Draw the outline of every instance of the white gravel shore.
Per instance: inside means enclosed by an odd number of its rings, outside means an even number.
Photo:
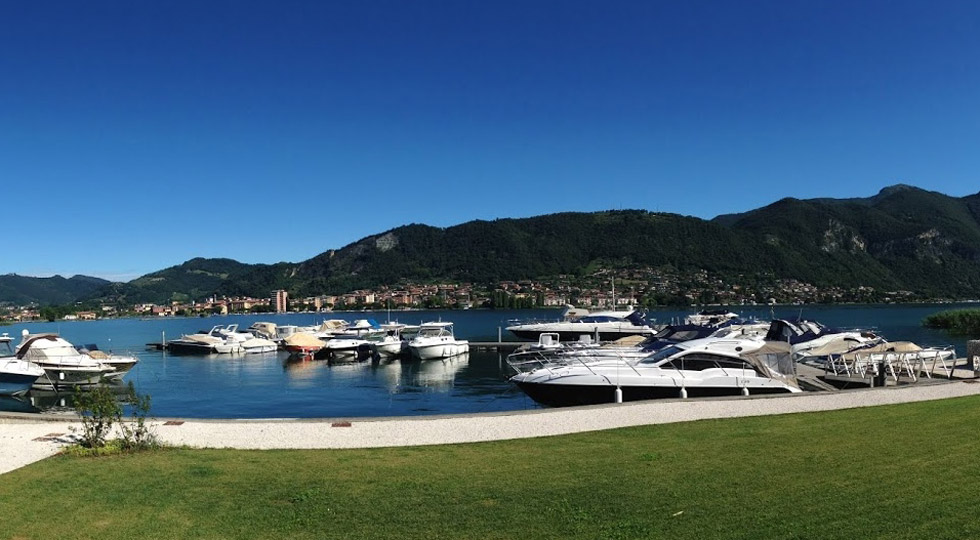
[[[974,380],[877,389],[827,393],[807,393],[788,396],[635,402],[626,404],[475,415],[343,420],[323,419],[178,420],[166,426],[164,419],[153,421],[154,431],[164,444],[208,448],[268,449],[327,449],[384,447],[464,443],[557,435],[632,426],[680,422],[706,419],[822,411],[932,400],[980,394],[980,385]],[[0,474],[54,455],[70,438],[71,421],[61,417],[7,414],[0,413]]]

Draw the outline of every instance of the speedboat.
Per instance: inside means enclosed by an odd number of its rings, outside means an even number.
[[[15,356],[11,346],[12,338],[5,332],[0,338],[0,395],[15,396],[25,394],[45,372],[41,367],[28,361],[19,359]]]
[[[34,388],[54,389],[91,386],[99,383],[105,375],[115,370],[88,355],[78,352],[72,344],[55,334],[48,333],[32,335],[25,329],[22,334],[22,341],[16,349],[16,358],[34,363],[45,371],[33,384]]]
[[[237,342],[240,346],[243,352],[247,354],[254,353],[265,353],[276,352],[279,346],[273,341],[269,339],[259,337],[249,332],[238,332],[239,324],[232,324],[225,327],[217,326],[211,331],[230,342]]]
[[[524,363],[512,366],[519,372],[509,379],[537,402],[549,406],[580,405],[651,399],[789,393],[802,392],[795,379],[791,347],[787,343],[766,341],[758,338],[734,339],[705,338],[673,344],[637,361],[611,357],[571,357],[536,364]]]
[[[649,336],[655,333],[654,329],[649,325],[640,312],[631,309],[626,311],[607,311],[590,313],[567,305],[562,321],[554,322],[543,322],[513,325],[505,328],[517,337],[522,339],[537,340],[541,333],[557,333],[562,341],[577,341],[581,335],[590,335],[598,341],[610,341],[631,336]]]
[[[171,352],[177,354],[221,354],[238,353],[242,351],[241,344],[236,341],[232,341],[221,335],[219,331],[224,326],[220,325],[214,327],[208,332],[201,331],[197,333],[184,335],[178,339],[172,340],[167,343],[167,349]]]
[[[395,322],[382,324],[381,329],[385,334],[372,343],[377,351],[379,355],[391,357],[400,355],[408,349],[408,342],[402,336],[402,331],[409,327],[406,325]]]
[[[255,322],[246,329],[246,331],[256,337],[275,341],[280,338],[277,334],[277,327],[276,323],[268,322]]]
[[[323,353],[330,357],[344,357],[357,356],[359,352],[368,350],[371,343],[359,335],[355,334],[341,334],[336,335],[323,346]]]
[[[469,352],[469,342],[465,340],[457,340],[454,335],[452,322],[429,322],[420,325],[418,334],[408,343],[408,347],[413,357],[423,360],[442,358],[446,358]]]

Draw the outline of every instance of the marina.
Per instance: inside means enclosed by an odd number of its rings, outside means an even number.
[[[361,362],[308,359],[292,356],[283,351],[248,354],[175,355],[146,346],[218,326],[246,328],[256,322],[268,320],[284,326],[307,326],[322,323],[324,315],[307,314],[151,319],[111,319],[94,322],[43,323],[11,326],[11,332],[58,333],[73,343],[96,343],[109,354],[135,353],[140,360],[125,377],[123,382],[133,382],[139,391],[151,395],[154,416],[193,418],[302,418],[411,416],[532,410],[542,408],[508,379],[516,372],[507,364],[507,355],[522,344],[502,330],[514,319],[557,319],[560,314],[554,310],[446,311],[399,312],[396,317],[404,324],[416,325],[428,321],[453,321],[457,338],[469,341],[469,353],[425,361],[408,355],[379,357]],[[955,340],[943,332],[920,327],[922,317],[951,306],[913,305],[905,306],[822,306],[805,308],[803,315],[842,328],[870,328],[882,336],[912,341],[924,347],[954,345],[957,359],[966,356],[966,342]],[[72,397],[66,392],[33,390],[22,397],[0,397],[0,409],[23,412],[56,412],[70,409]],[[764,307],[736,309],[742,317],[799,316],[800,307]],[[682,320],[694,310],[655,310],[647,313],[648,318],[663,321]],[[910,371],[897,363],[885,367],[892,382],[908,383]],[[330,318],[386,320],[386,313],[327,313]],[[801,371],[801,386],[812,393],[820,384],[805,385],[805,379],[819,380],[820,371]],[[851,377],[851,388],[874,384],[871,376]],[[936,379],[946,378],[941,366],[933,372]]]

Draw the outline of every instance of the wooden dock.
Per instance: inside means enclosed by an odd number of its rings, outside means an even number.
[[[521,346],[531,343],[532,342],[506,341],[469,341],[469,343],[471,350],[486,351],[512,352]]]

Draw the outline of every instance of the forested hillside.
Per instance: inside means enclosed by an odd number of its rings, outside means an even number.
[[[762,274],[825,286],[867,286],[892,290],[907,290],[930,296],[975,297],[980,289],[980,194],[959,198],[897,184],[872,197],[856,199],[785,199],[747,213],[720,216],[712,220],[638,210],[553,214],[529,218],[474,221],[447,228],[410,224],[368,237],[300,263],[249,265],[226,259],[197,259],[124,283],[109,284],[79,277],[70,288],[59,277],[50,282],[8,275],[0,284],[2,298],[54,302],[89,295],[125,302],[160,302],[201,298],[214,294],[266,297],[272,289],[285,288],[294,296],[347,292],[354,289],[413,282],[446,281],[484,283],[580,273],[597,265],[667,267],[682,271],[706,270],[723,276]]]

